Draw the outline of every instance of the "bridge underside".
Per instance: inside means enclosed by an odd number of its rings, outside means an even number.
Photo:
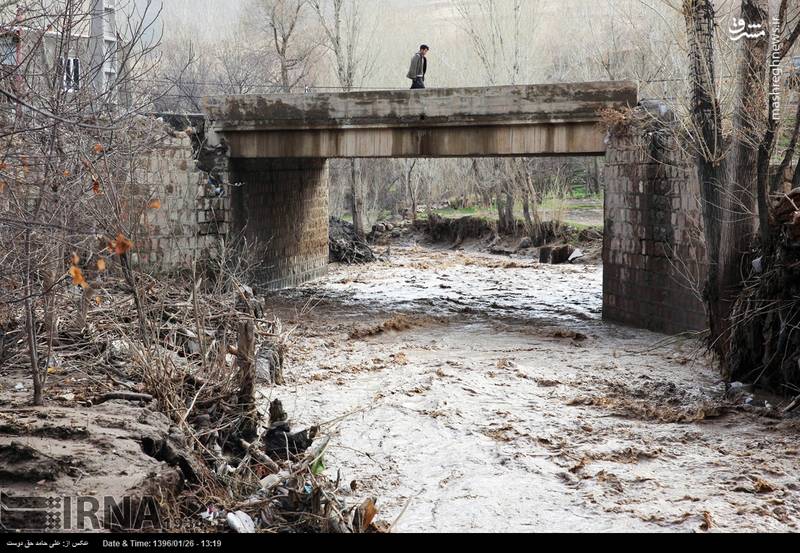
[[[601,121],[602,110],[619,110],[637,105],[638,88],[631,82],[573,83],[569,84],[461,89],[433,89],[417,91],[381,91],[328,94],[217,97],[205,99],[211,134],[228,146],[232,182],[244,184],[233,189],[233,224],[251,240],[264,245],[262,278],[266,288],[276,289],[294,286],[325,273],[328,261],[328,160],[334,158],[378,158],[534,156],[605,156],[607,132]]]
[[[267,133],[256,131],[230,133],[229,146],[238,158],[256,159],[315,158],[418,158],[522,156],[601,156],[605,154],[605,131],[595,122],[574,122],[570,123],[465,127],[393,128],[295,130],[274,131]]]

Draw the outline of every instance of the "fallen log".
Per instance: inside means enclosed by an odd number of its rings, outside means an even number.
[[[153,401],[154,397],[149,394],[129,392],[110,392],[97,397],[91,400],[92,405],[99,405],[108,401],[117,400],[133,401],[134,402],[142,401],[146,403]]]
[[[281,470],[278,464],[261,451],[259,451],[257,447],[243,439],[240,439],[239,442],[242,448],[254,458],[259,463],[265,466],[270,470],[272,474],[278,474]]]

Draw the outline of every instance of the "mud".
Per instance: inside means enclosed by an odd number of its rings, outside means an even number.
[[[362,267],[333,267],[328,277],[303,288],[271,297],[269,301],[287,323],[296,326],[287,355],[287,388],[262,390],[267,398],[278,394],[299,425],[320,425],[334,436],[325,465],[340,468],[343,495],[353,489],[379,498],[380,516],[401,531],[795,531],[800,517],[800,478],[798,471],[797,421],[774,419],[725,401],[723,384],[697,344],[604,323],[601,319],[602,269],[596,266],[540,266],[531,260],[498,258],[474,253],[392,247],[390,260]]]
[[[80,497],[92,498],[102,505],[106,496],[116,500],[152,497],[160,505],[171,504],[183,487],[190,463],[177,452],[183,447],[166,417],[151,410],[124,402],[113,401],[93,408],[48,406],[43,408],[25,407],[21,405],[0,409],[0,486],[4,494],[19,498],[57,498],[59,518],[51,521],[15,519],[12,513],[3,520],[4,528],[69,531],[106,529],[105,513],[101,508],[96,519],[78,517],[75,510]],[[62,513],[62,498],[68,498],[72,507],[71,516]],[[129,528],[135,527],[133,522],[121,521]],[[163,520],[166,512],[162,511],[158,516]],[[162,455],[167,450],[171,455]]]

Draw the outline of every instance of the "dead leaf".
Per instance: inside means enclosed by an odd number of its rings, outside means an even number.
[[[80,261],[80,259],[76,252],[73,252],[71,256],[71,264],[74,266],[78,265]]]
[[[98,143],[94,145],[94,150],[95,154],[99,154],[98,155],[104,152],[104,146]]]
[[[6,182],[4,180],[0,180],[0,193],[4,192],[6,186]]]
[[[96,304],[96,305],[100,306],[102,303],[102,301],[101,297],[97,296],[95,296],[94,300]]]
[[[114,241],[109,244],[110,249],[117,255],[123,255],[130,251],[134,244],[126,238],[120,233]]]
[[[756,493],[770,493],[776,491],[777,487],[765,480],[758,478],[754,484],[754,488]]]
[[[148,206],[150,209],[154,209],[157,210],[161,208],[161,203],[160,199],[154,199],[149,202]]]
[[[714,527],[714,523],[713,518],[710,512],[704,510],[703,515],[704,520],[701,524],[701,529],[707,531]]]
[[[373,499],[366,499],[357,509],[357,518],[360,519],[360,529],[362,533],[367,531],[376,516],[378,511]]]
[[[103,272],[105,272],[107,267],[105,259],[101,258],[99,258],[96,264],[98,271]]]
[[[68,170],[64,170],[63,172],[63,176],[66,177],[70,177],[71,175],[70,171]]]
[[[81,270],[77,267],[73,265],[69,270],[69,274],[72,278],[73,285],[80,286],[85,289],[89,289],[89,286],[85,279]]]
[[[0,162],[0,170],[6,170],[8,166],[6,163],[2,162]]]
[[[100,182],[96,179],[93,179],[92,185],[92,189],[95,194],[95,195],[99,195],[102,193],[101,186]]]

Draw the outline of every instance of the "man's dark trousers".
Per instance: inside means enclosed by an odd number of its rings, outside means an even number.
[[[424,78],[418,77],[413,80],[411,89],[425,89],[426,87],[425,88]]]

